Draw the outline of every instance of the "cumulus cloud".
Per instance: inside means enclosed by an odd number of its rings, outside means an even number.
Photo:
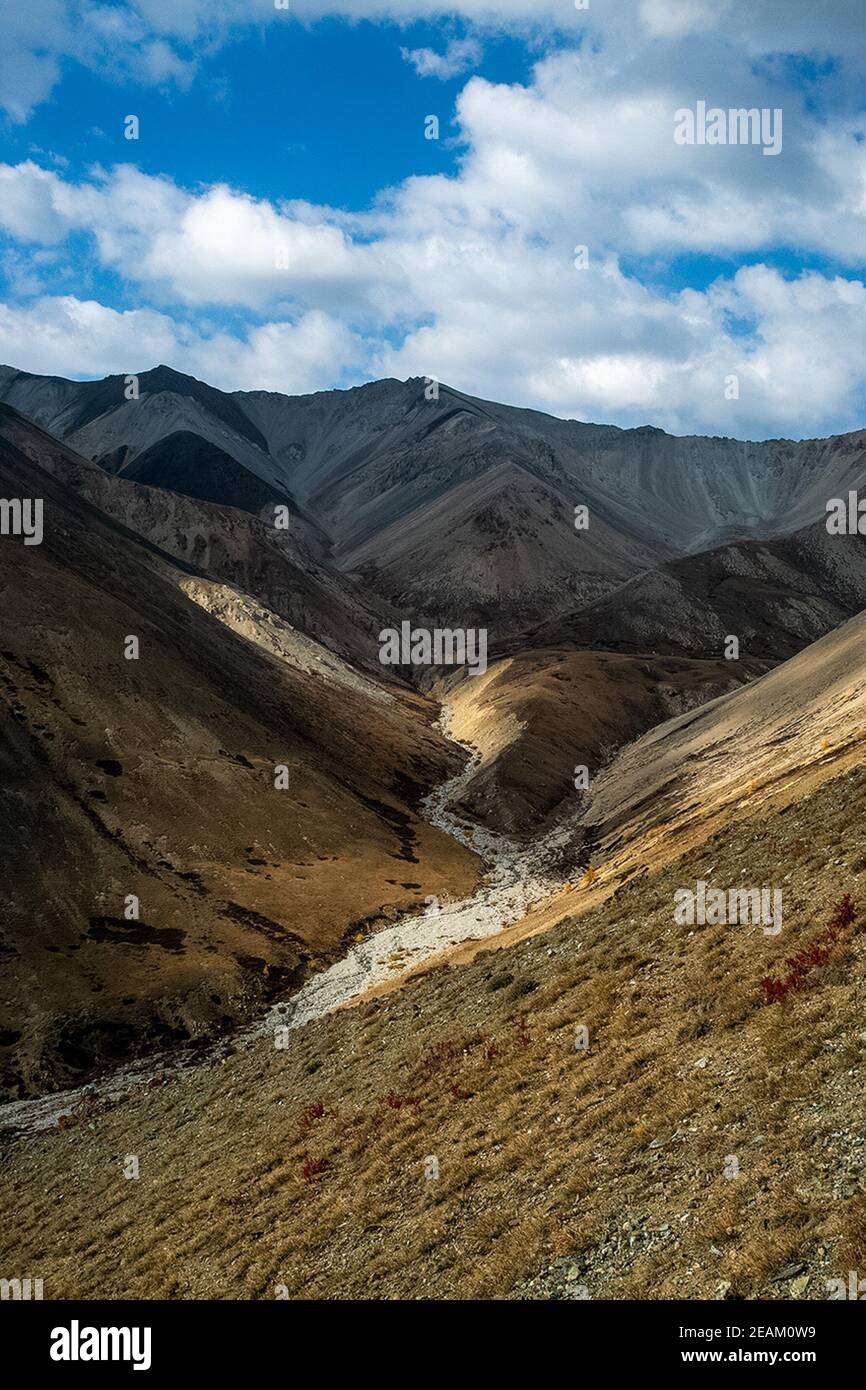
[[[790,281],[762,264],[719,280],[705,292],[686,291],[670,301],[671,327],[679,328],[680,346],[673,353],[661,320],[655,339],[636,351],[620,338],[605,348],[561,356],[553,369],[534,381],[535,395],[547,397],[549,408],[556,411],[568,397],[580,400],[584,417],[638,424],[650,420],[676,433],[704,432],[745,437],[824,433],[858,426],[865,384],[861,363],[866,341],[866,286],[861,282],[807,272]],[[737,321],[752,321],[756,330],[746,338],[732,329]],[[550,344],[549,362],[553,362],[556,345]]]
[[[224,389],[271,390],[294,394],[302,394],[332,387],[345,373],[366,365],[365,345],[344,323],[319,311],[310,311],[295,322],[269,322],[252,328],[243,339],[223,333],[187,344],[184,357],[191,372]]]
[[[165,361],[224,389],[267,389],[295,394],[333,387],[336,363],[350,367],[365,360],[363,344],[345,324],[314,310],[295,321],[265,322],[240,335],[219,331],[209,332],[152,309],[118,311],[97,302],[69,296],[43,296],[25,305],[0,304],[0,361],[31,372],[83,378],[140,371]]]
[[[67,376],[98,376],[136,369],[133,364],[144,362],[149,365],[170,359],[177,351],[180,340],[176,326],[170,317],[146,308],[120,312],[91,300],[83,300],[71,296],[45,296],[24,306],[0,305],[0,360],[24,370]]]
[[[449,259],[456,274],[465,251],[503,261],[521,241],[538,248],[538,258],[565,264],[575,243],[587,244],[597,256],[685,252],[753,253],[781,246],[816,252],[856,267],[863,263],[866,225],[866,118],[821,122],[789,95],[783,155],[768,162],[756,146],[684,147],[673,140],[675,111],[702,89],[699,76],[683,82],[664,72],[636,79],[627,60],[619,71],[605,55],[564,52],[538,63],[531,83],[504,85],[473,77],[458,97],[456,121],[464,148],[459,175],[412,178],[383,194],[370,213],[353,215],[296,201],[275,204],[221,184],[192,192],[126,164],[76,183],[31,161],[0,168],[0,225],[18,239],[52,245],[76,230],[92,235],[101,261],[168,302],[236,304],[259,310],[281,301],[357,315],[411,315],[430,295],[422,284],[433,259]],[[725,74],[729,98],[759,105],[778,96],[744,65]]]
[[[74,187],[68,186],[51,170],[44,169],[30,160],[16,166],[0,165],[0,220],[5,230],[21,240],[46,244],[62,240],[72,228],[74,217],[71,206],[76,196]]]
[[[20,241],[51,245],[79,231],[92,236],[100,263],[168,301],[195,304],[242,305],[256,310],[283,301],[362,312],[369,295],[385,296],[401,277],[386,265],[378,245],[356,244],[339,224],[323,220],[326,212],[297,202],[280,208],[219,184],[199,193],[188,193],[166,178],[147,175],[128,164],[76,184],[54,172],[27,161],[17,166],[0,165],[0,226]]]
[[[3,7],[3,44],[0,50],[0,106],[14,122],[26,122],[34,107],[49,98],[61,76],[64,64],[74,62],[109,73],[115,80],[131,80],[157,85],[174,82],[185,86],[191,79],[195,65],[195,51],[184,52],[172,37],[172,25],[156,11],[148,16],[146,3],[118,6],[92,3],[88,0],[28,0]],[[196,12],[196,26],[205,24],[206,5],[196,3],[191,9]]]
[[[24,121],[34,107],[48,98],[60,76],[60,55],[76,52],[78,46],[62,0],[34,0],[26,5],[12,5],[4,7],[3,24],[3,42],[0,46],[0,105],[15,122]]]
[[[866,382],[863,364],[866,345],[866,289],[862,281],[807,273],[792,280],[761,264],[720,279],[703,292],[687,291],[667,297],[653,292],[622,272],[614,261],[572,273],[573,283],[549,268],[545,277],[514,258],[497,268],[478,260],[465,276],[476,280],[475,295],[438,307],[432,322],[409,334],[399,347],[383,351],[376,361],[377,375],[431,375],[479,395],[531,405],[563,416],[626,425],[655,424],[676,433],[706,432],[743,437],[824,433],[858,426]],[[532,301],[521,299],[522,281],[531,280]],[[503,282],[512,279],[516,295],[509,301]],[[747,335],[738,330],[744,321],[753,326]]]
[[[654,37],[678,38],[685,34],[712,29],[730,18],[731,0],[680,0],[673,5],[670,0],[641,0],[639,14],[650,35]]]

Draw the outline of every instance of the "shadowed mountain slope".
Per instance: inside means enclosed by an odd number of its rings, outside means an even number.
[[[124,478],[153,487],[161,487],[202,500],[257,513],[265,507],[287,502],[286,493],[271,486],[242,467],[228,454],[189,430],[180,430],[159,440],[135,457],[120,473]]]
[[[0,404],[0,436],[126,527],[150,541],[178,561],[211,578],[238,587],[304,633],[348,660],[384,675],[378,660],[377,635],[384,623],[393,621],[395,616],[383,601],[363,592],[319,557],[319,548],[308,546],[305,532],[299,535],[293,514],[288,533],[235,508],[212,505],[164,488],[145,486],[110,474],[77,454],[8,406]]]
[[[788,658],[866,607],[866,537],[858,535],[831,536],[822,522],[789,536],[770,541],[743,542],[671,561],[638,576],[596,602],[525,633],[521,641],[533,647],[552,644],[651,653],[720,657],[728,634],[739,636],[741,656],[768,665]]]

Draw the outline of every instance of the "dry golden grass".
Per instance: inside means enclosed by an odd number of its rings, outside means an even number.
[[[803,803],[740,822],[656,876],[631,885],[614,900],[505,951],[485,951],[470,964],[417,977],[401,991],[306,1026],[283,1052],[263,1041],[141,1091],[70,1130],[9,1140],[0,1176],[0,1269],[44,1277],[46,1296],[271,1298],[282,1285],[290,1298],[484,1298],[557,1296],[555,1262],[571,1261],[593,1298],[713,1298],[724,1285],[742,1297],[790,1298],[792,1266],[804,1265],[808,1296],[825,1297],[824,1280],[866,1268],[866,1128],[863,1103],[865,930],[849,929],[836,957],[783,1005],[763,1005],[759,981],[820,932],[838,898],[849,891],[866,919],[866,872],[861,861],[866,772],[856,771],[829,783]],[[703,877],[718,885],[779,885],[785,893],[785,927],[779,938],[748,927],[679,927],[673,921],[673,892]],[[123,1179],[124,1156],[139,1155],[140,1179]],[[439,1179],[424,1179],[429,1155],[439,1160]],[[589,1050],[574,1048],[580,1025],[589,1029]],[[725,1176],[733,1156],[740,1176]]]

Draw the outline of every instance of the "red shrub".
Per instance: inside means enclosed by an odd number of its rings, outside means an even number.
[[[784,1003],[789,994],[798,992],[804,988],[808,975],[815,969],[826,964],[842,931],[856,920],[858,913],[849,894],[845,895],[833,908],[830,923],[816,940],[795,955],[786,959],[787,973],[781,977],[765,976],[760,983],[764,996],[764,1004]]]
[[[421,1104],[421,1100],[419,1097],[403,1095],[393,1092],[389,1092],[385,1097],[385,1102],[388,1107],[396,1110],[400,1110],[405,1106],[416,1106]]]
[[[830,925],[841,929],[855,921],[858,915],[857,909],[853,903],[850,894],[846,894],[834,907]]]
[[[304,1181],[308,1184],[312,1182],[313,1178],[326,1170],[330,1167],[329,1160],[322,1158],[317,1159],[307,1158],[302,1168],[302,1174]]]

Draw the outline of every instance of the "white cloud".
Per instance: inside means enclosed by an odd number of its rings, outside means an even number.
[[[3,16],[3,41],[0,45],[0,106],[17,122],[25,120],[32,108],[48,98],[60,76],[60,55],[75,50],[76,43],[63,0],[31,0],[31,3],[5,6]]]
[[[17,166],[0,165],[0,225],[18,240],[48,244],[62,240],[73,227],[70,204],[75,197],[74,188],[68,187],[54,172],[40,167],[31,160]]]
[[[0,165],[0,226],[22,241],[52,244],[77,231],[91,233],[101,263],[172,303],[238,305],[262,310],[269,304],[304,301],[311,307],[374,313],[371,296],[378,302],[406,291],[401,275],[385,263],[380,245],[356,244],[341,226],[325,219],[325,211],[297,203],[278,208],[220,184],[193,195],[166,178],[146,175],[126,164],[77,184],[29,161],[17,166]]]
[[[598,418],[609,419],[611,412],[636,424],[648,419],[678,433],[701,431],[744,437],[822,433],[858,426],[866,379],[862,365],[866,348],[866,287],[862,282],[807,273],[788,281],[777,272],[759,264],[718,282],[703,293],[686,291],[670,307],[688,326],[689,350],[668,355],[661,333],[653,349],[635,354],[626,348],[562,360],[560,377],[545,381],[551,405],[571,391]],[[731,331],[735,319],[754,322],[755,333],[744,338]],[[738,379],[739,399],[727,400],[726,389],[731,376]]]
[[[295,322],[271,322],[253,328],[242,341],[225,333],[190,345],[184,359],[193,373],[225,390],[254,389],[279,391],[291,394],[302,394],[332,387],[336,376],[366,364],[366,349],[345,324],[319,311],[311,311]]]
[[[745,269],[702,292],[690,291],[670,297],[655,294],[623,274],[614,260],[567,275],[549,265],[542,271],[514,248],[497,263],[477,257],[469,263],[452,299],[456,273],[426,265],[427,278],[444,289],[431,323],[410,334],[399,348],[383,350],[376,362],[376,375],[430,375],[482,396],[535,406],[563,416],[628,425],[652,423],[678,433],[704,432],[743,437],[825,433],[856,426],[866,387],[866,288],[861,281],[806,274],[791,282],[762,265]],[[739,378],[739,399],[726,398],[728,377]],[[755,325],[745,337],[736,332],[739,321]]]
[[[181,54],[171,40],[171,30],[162,18],[154,28],[158,15],[148,16],[145,2],[120,7],[81,0],[12,0],[3,11],[3,44],[0,50],[0,105],[15,122],[25,122],[35,106],[49,98],[61,75],[64,62],[73,61],[98,70],[118,81],[133,80],[153,85],[173,81],[185,85],[191,80],[195,61],[195,53]],[[204,26],[208,7],[204,0],[195,0],[196,26]]]
[[[364,247],[354,247],[342,229],[320,221],[312,225],[276,210],[271,204],[238,194],[224,186],[216,186],[199,197],[188,197],[180,217],[159,228],[146,248],[141,265],[132,273],[138,278],[170,286],[174,294],[190,303],[223,302],[261,306],[272,301],[302,295],[317,302],[350,305],[374,274],[364,268],[375,254]],[[123,242],[120,238],[118,254],[123,255]]]
[[[574,244],[587,244],[596,259],[612,255],[660,256],[678,252],[760,253],[778,246],[819,253],[856,267],[862,265],[866,235],[866,120],[840,120],[831,126],[789,104],[783,155],[770,162],[753,146],[683,147],[673,140],[674,113],[694,92],[665,73],[636,77],[627,58],[621,71],[606,55],[566,52],[539,62],[530,85],[496,84],[473,77],[457,99],[457,122],[465,148],[458,177],[417,177],[385,193],[369,214],[349,214],[296,201],[277,205],[219,184],[193,193],[127,164],[77,183],[31,162],[0,168],[0,224],[20,240],[54,244],[73,231],[91,231],[101,261],[164,303],[239,305],[262,312],[281,303],[363,318],[412,319],[435,297],[417,266],[429,267],[443,238],[452,244],[451,273],[458,273],[462,252],[503,260],[521,239],[536,246],[535,262],[569,263]],[[731,100],[759,103],[769,94],[746,63],[726,75]]]
[[[687,34],[713,29],[729,19],[731,8],[731,0],[674,0],[640,0],[639,15],[651,37],[679,38]]]
[[[70,296],[44,296],[24,306],[0,305],[0,361],[30,372],[77,377],[92,377],[143,370],[165,361],[224,389],[268,389],[300,394],[333,386],[336,364],[357,365],[365,360],[364,344],[342,323],[314,310],[295,322],[264,322],[240,336],[222,332],[208,333],[151,309],[119,311],[99,303]]]
[[[400,48],[402,57],[413,66],[419,76],[449,80],[477,66],[481,59],[483,50],[478,40],[472,37],[460,39],[450,39],[443,54],[428,47],[413,49]]]
[[[73,296],[46,296],[26,306],[0,305],[0,360],[23,370],[69,376],[98,376],[137,369],[138,363],[150,365],[173,358],[178,346],[178,330],[170,317],[148,309],[119,312],[93,301],[77,299]]]
[[[660,33],[667,10],[647,0],[630,14],[636,30],[621,46],[556,53],[540,62],[526,85],[469,79],[456,103],[462,153],[457,176],[415,177],[388,191],[363,215],[292,201],[277,204],[222,185],[192,191],[125,165],[78,182],[32,163],[0,168],[0,222],[18,242],[60,251],[67,236],[89,234],[95,262],[113,271],[145,308],[121,313],[97,303],[55,296],[5,310],[2,356],[31,370],[97,374],[164,359],[220,385],[304,391],[374,375],[433,375],[469,391],[584,418],[740,435],[822,433],[857,422],[866,398],[863,267],[866,224],[866,128],[854,117],[820,118],[729,40],[727,11],[695,2],[678,9],[678,27],[643,48],[638,21]],[[673,112],[710,93],[718,105],[785,105],[785,146],[778,160],[750,147],[685,148],[673,142]],[[668,292],[625,268],[682,252],[751,257],[756,263],[700,291]],[[849,268],[849,277],[811,273],[787,279],[760,262],[776,249],[822,255]],[[194,0],[172,8],[155,2],[138,10],[186,40],[202,20]],[[246,318],[246,327],[230,332],[205,320],[224,307]],[[791,3],[790,26],[812,34],[807,9]],[[738,375],[740,400],[725,399],[725,378]],[[575,246],[589,247],[589,269],[574,268]],[[29,289],[19,259],[10,263],[23,296]]]

